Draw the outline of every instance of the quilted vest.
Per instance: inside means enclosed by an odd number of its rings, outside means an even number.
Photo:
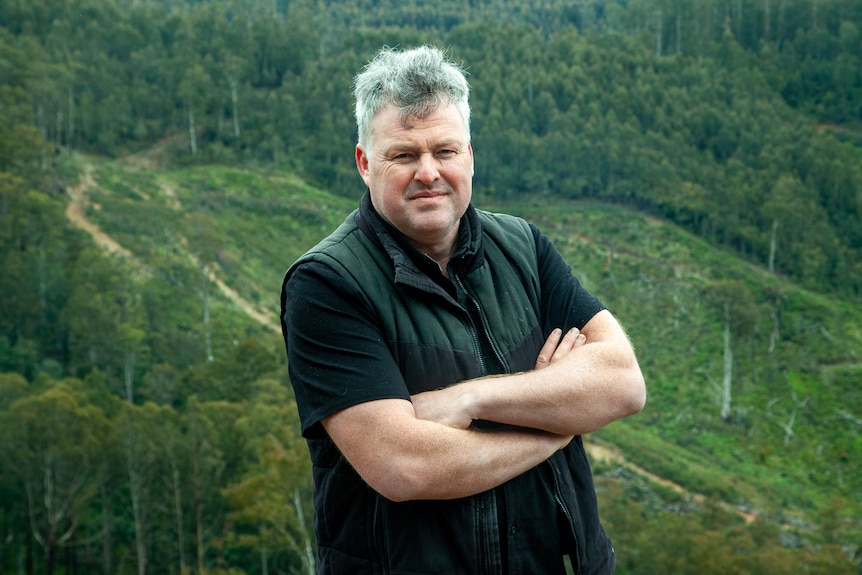
[[[288,270],[287,278],[298,265],[311,261],[325,264],[355,286],[377,320],[387,344],[413,394],[488,374],[532,370],[544,337],[540,323],[541,294],[535,240],[529,225],[520,218],[471,209],[462,221],[461,247],[450,263],[450,276],[457,289],[452,293],[426,275],[377,216],[360,209]],[[539,538],[561,542],[562,552],[570,555],[577,574],[609,574],[613,572],[613,550],[598,521],[593,483],[580,437],[543,464],[501,486],[503,498],[494,490],[458,500],[390,502],[366,485],[329,439],[308,439],[313,464],[315,517],[319,573],[454,574],[487,575],[503,573],[497,505],[504,501],[511,517],[534,505],[536,517],[558,514],[566,532],[559,535],[555,526]],[[545,573],[544,558],[533,549],[516,549],[508,542],[508,573]]]

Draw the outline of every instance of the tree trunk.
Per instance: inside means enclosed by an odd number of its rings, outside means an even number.
[[[175,459],[172,455],[171,459],[172,475],[172,489],[174,493],[175,517],[177,529],[177,541],[178,547],[180,575],[186,575],[188,571],[185,554],[184,531],[183,523],[182,502],[180,487],[180,476],[178,467]]]
[[[147,568],[147,559],[144,529],[143,528],[144,523],[142,515],[141,502],[141,482],[139,473],[134,469],[131,460],[128,465],[130,496],[131,495],[135,535],[135,543],[137,559],[138,575],[145,575]]]
[[[240,128],[238,112],[238,92],[236,82],[232,77],[228,76],[228,79],[231,91],[232,109],[232,114],[234,133],[234,137],[239,138],[240,136]]]
[[[68,93],[68,108],[69,110],[68,115],[67,136],[66,140],[67,152],[71,153],[73,144],[74,116],[74,103],[72,86],[69,84]]]
[[[197,151],[196,133],[194,111],[190,104],[188,114],[189,124],[190,146],[192,155],[196,155]]]
[[[124,371],[124,379],[126,398],[129,403],[133,403],[134,371],[135,357],[136,355],[134,351],[127,349],[124,354],[124,361],[123,365]]]
[[[769,341],[768,353],[771,354],[774,352],[779,335],[779,326],[780,328],[778,312],[775,308],[770,313],[771,318],[773,323],[773,328],[771,331]]]
[[[45,571],[46,575],[53,575],[57,553],[57,545],[54,534],[50,533],[46,542],[46,566]]]
[[[63,113],[59,109],[56,113],[55,134],[54,133],[55,146],[55,150],[60,150],[62,143],[61,136],[62,138],[63,120]]]
[[[729,315],[729,305],[725,304],[725,311],[724,340],[724,371],[722,388],[721,411],[720,415],[722,420],[727,421],[730,419],[731,409],[731,400],[732,394],[731,389],[733,365],[733,353],[731,343],[730,318]]]
[[[768,270],[770,273],[774,273],[774,261],[776,252],[777,236],[777,230],[779,223],[777,219],[773,221],[770,239],[770,247],[768,265]]]
[[[818,8],[819,0],[812,0],[811,25],[811,31],[815,33],[818,29]]]
[[[196,548],[197,569],[199,573],[204,573],[204,560],[205,556],[203,518],[203,508],[202,495],[200,487],[201,479],[197,456],[193,457],[194,472],[195,498]]]
[[[107,495],[105,486],[101,486],[102,502],[101,523],[102,531],[102,567],[104,575],[111,575],[112,571],[111,566],[111,549],[110,528],[109,507],[107,501]]]
[[[202,268],[201,272],[202,276],[202,284],[201,289],[203,308],[204,338],[205,340],[206,362],[211,363],[214,359],[212,345],[212,340],[210,316],[210,302],[208,280],[205,269]]]
[[[312,545],[311,539],[308,535],[308,531],[305,520],[304,512],[302,506],[299,488],[295,487],[293,495],[295,509],[297,514],[298,522],[304,542],[304,554],[302,560],[306,575],[315,575],[316,571],[316,566],[315,557]]]

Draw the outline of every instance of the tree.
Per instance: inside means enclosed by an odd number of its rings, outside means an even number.
[[[138,406],[124,400],[117,422],[117,441],[125,469],[134,535],[135,555],[138,575],[145,575],[150,569],[151,538],[156,529],[156,515],[158,510],[164,507],[165,493],[158,487],[165,476],[165,457],[166,435],[172,428],[164,423],[166,419],[170,422],[169,412],[170,408],[157,406],[151,402]]]
[[[252,527],[252,532],[239,534],[238,543],[255,548],[261,558],[262,572],[267,573],[266,566],[273,555],[289,552],[300,561],[302,567],[296,572],[312,575],[315,571],[312,531],[306,517],[311,510],[303,504],[310,487],[310,464],[304,440],[299,436],[295,403],[284,386],[274,380],[262,379],[255,384],[255,394],[247,415],[238,422],[238,427],[249,439],[249,443],[254,446],[255,460],[238,482],[229,485],[222,491],[231,509],[228,518],[240,525]]]
[[[4,439],[0,447],[0,458],[5,469],[13,470],[20,482],[28,511],[31,533],[45,553],[45,573],[54,573],[60,549],[75,543],[75,536],[82,522],[86,520],[90,505],[97,493],[105,472],[106,443],[111,426],[103,412],[88,403],[86,396],[78,392],[69,383],[48,381],[44,392],[16,400],[8,409],[0,413],[0,434]]]
[[[187,247],[194,261],[200,272],[200,286],[199,293],[202,305],[202,314],[207,363],[214,361],[210,315],[210,285],[214,276],[211,266],[215,265],[218,252],[224,241],[224,236],[211,216],[198,212],[188,216],[186,221],[187,239]]]
[[[724,352],[720,416],[723,421],[730,421],[732,402],[732,383],[734,367],[734,355],[733,338],[741,339],[750,334],[755,324],[757,311],[752,295],[744,283],[738,280],[718,280],[711,283],[707,289],[711,303],[720,311],[723,328],[723,348]]]
[[[219,494],[218,489],[222,482],[227,458],[220,446],[218,432],[229,433],[232,426],[229,418],[220,413],[220,407],[230,407],[216,402],[210,403],[201,403],[194,397],[190,397],[181,419],[185,434],[185,442],[189,450],[188,454],[190,502],[193,511],[195,563],[198,572],[203,573],[206,567],[206,558],[214,538],[222,534],[217,530],[223,522],[217,520]],[[240,463],[232,460],[232,464]]]

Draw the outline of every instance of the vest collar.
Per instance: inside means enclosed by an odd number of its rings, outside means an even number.
[[[433,260],[412,246],[406,236],[382,218],[373,207],[370,197],[370,193],[367,188],[360,201],[360,206],[355,219],[357,226],[370,237],[388,254],[395,268],[395,281],[416,285],[416,278],[410,278],[417,273],[431,277],[431,272],[439,274],[439,268]],[[483,232],[481,221],[474,207],[471,203],[460,220],[457,249],[449,264],[455,265],[468,274],[484,263],[484,253],[482,247]]]

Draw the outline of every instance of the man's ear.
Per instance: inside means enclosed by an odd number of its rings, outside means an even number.
[[[361,146],[357,145],[355,151],[355,157],[357,169],[364,182],[368,185],[369,163],[368,155],[364,151]]]

